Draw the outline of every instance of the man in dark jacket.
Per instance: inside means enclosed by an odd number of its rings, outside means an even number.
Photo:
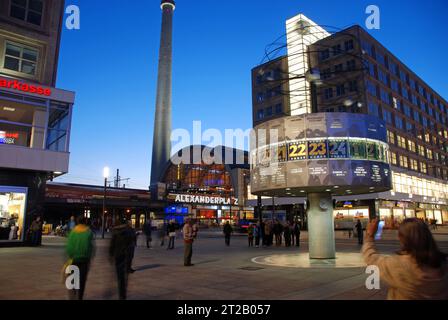
[[[230,240],[231,234],[233,231],[233,229],[230,224],[228,220],[224,226],[223,232],[225,236],[225,244],[228,246],[230,246]]]
[[[358,240],[358,244],[362,245],[363,243],[363,227],[361,222],[358,218],[356,225],[355,226],[357,233]]]
[[[300,223],[298,222],[296,222],[294,226],[294,232],[296,244],[297,247],[301,246],[300,245]]]
[[[152,224],[150,219],[148,219],[145,223],[143,227],[143,233],[145,234],[146,238],[146,244],[148,249],[152,249],[152,244],[151,246],[152,240]]]
[[[109,250],[109,256],[114,262],[117,275],[118,288],[120,300],[126,300],[127,296],[128,269],[129,249],[133,243],[133,239],[131,234],[127,223],[125,219],[120,219],[115,226],[112,231],[112,238]]]

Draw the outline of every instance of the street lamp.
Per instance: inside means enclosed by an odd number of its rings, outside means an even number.
[[[102,218],[102,239],[106,238],[105,237],[105,220],[106,202],[106,194],[107,184],[107,180],[110,174],[110,170],[109,167],[104,167],[103,171],[104,183],[104,195],[103,199]]]

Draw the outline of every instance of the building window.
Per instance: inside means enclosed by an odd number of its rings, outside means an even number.
[[[416,122],[420,122],[420,116],[418,111],[416,110],[414,110],[414,119]]]
[[[338,55],[342,53],[341,46],[340,44],[336,45],[332,47],[333,54],[334,56]]]
[[[406,122],[406,131],[409,133],[413,133],[414,131],[414,127],[412,123],[408,122]]]
[[[322,74],[322,79],[329,79],[331,76],[331,69],[329,68],[326,69],[325,68]]]
[[[327,49],[320,52],[320,58],[322,61],[328,59],[330,57],[330,53],[329,49]]]
[[[333,98],[333,88],[326,88],[324,91],[324,96],[326,100]]]
[[[425,157],[425,150],[424,146],[419,145],[418,148],[418,152],[420,156]]]
[[[377,92],[376,87],[371,81],[367,80],[366,81],[366,85],[368,93],[369,93],[373,96],[375,97],[377,96]]]
[[[385,56],[380,53],[381,52],[376,52],[376,59],[378,62],[379,63],[384,66],[385,66]]]
[[[406,139],[403,137],[399,135],[397,135],[397,138],[398,146],[404,149],[406,149],[407,148],[406,143]]]
[[[353,40],[347,40],[349,41],[345,41],[344,45],[345,47],[345,51],[349,51],[354,49],[354,44]]]
[[[408,140],[408,150],[415,153],[416,151],[416,145],[414,141]]]
[[[393,79],[391,81],[391,86],[392,90],[393,90],[398,93],[399,91],[399,86],[397,81]]]
[[[403,121],[400,117],[396,116],[395,119],[395,124],[396,128],[402,130],[403,128]]]
[[[371,44],[366,41],[362,40],[361,42],[362,50],[370,56],[373,57],[373,49]]]
[[[388,105],[390,105],[390,97],[388,92],[381,88],[380,91],[381,100]]]
[[[391,157],[391,162],[393,165],[397,165],[397,154],[393,152],[390,153]]]
[[[414,159],[410,159],[410,168],[411,170],[418,171],[418,161]]]
[[[276,114],[280,114],[284,111],[283,110],[282,104],[277,104],[275,107],[275,112]]]
[[[339,64],[335,66],[335,73],[339,73],[343,72],[343,65],[341,64]]]
[[[408,168],[408,158],[405,156],[399,156],[400,167],[407,168]]]
[[[11,0],[11,5],[10,16],[27,22],[36,25],[41,26],[43,7],[43,0]]]
[[[265,110],[262,109],[258,110],[257,115],[257,120],[260,120],[264,118],[264,111]]]
[[[422,162],[420,162],[420,171],[425,174],[427,173],[427,164]]]
[[[407,79],[406,74],[403,70],[400,70],[399,72],[400,76],[400,80],[404,83],[406,83],[406,77]]]
[[[395,134],[392,132],[388,130],[387,131],[387,135],[388,143],[391,144],[395,144]]]
[[[401,109],[401,105],[400,100],[396,99],[398,98],[393,97],[393,107],[398,110],[400,111]]]
[[[38,58],[38,51],[29,47],[26,47],[19,44],[6,42],[6,47],[4,64],[4,68],[10,70],[22,73],[33,76],[36,75],[36,70]]]
[[[379,115],[379,106],[375,103],[373,101],[369,101],[368,106],[368,113],[372,115],[374,115],[378,117]]]
[[[336,94],[337,96],[341,96],[345,94],[345,85],[343,84],[339,85],[336,88]]]
[[[261,102],[260,103],[264,101],[264,94],[261,92],[257,94],[257,102]]]
[[[392,116],[390,111],[386,110],[383,107],[383,120],[390,124],[392,124]]]
[[[409,79],[409,87],[410,85],[411,89],[416,90],[416,85],[414,80],[413,79]]]
[[[433,160],[433,153],[431,149],[426,149],[427,153],[427,157],[429,160]]]
[[[396,63],[392,62],[390,62],[389,67],[390,70],[394,75],[399,76],[398,67]]]
[[[269,117],[273,115],[273,108],[271,105],[270,107],[266,108],[266,113],[265,113],[267,117]]]
[[[370,76],[375,77],[375,66],[372,62],[368,62],[369,64],[369,72]]]
[[[380,68],[378,68],[378,76],[379,80],[385,84],[387,87],[388,83],[387,76],[385,72]]]
[[[357,80],[351,80],[353,81],[349,81],[349,91],[352,92],[356,92],[358,91],[357,84]]]
[[[356,69],[356,64],[355,60],[350,60],[346,62],[346,65],[347,71],[352,71]]]
[[[411,116],[411,109],[408,105],[404,104],[403,105],[403,110],[405,115],[410,118]]]
[[[406,88],[402,87],[402,96],[407,100],[409,100],[408,90]]]

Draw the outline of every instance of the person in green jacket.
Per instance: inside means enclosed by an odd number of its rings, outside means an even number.
[[[69,291],[69,297],[72,299],[82,300],[84,295],[89,268],[91,260],[94,254],[93,234],[89,227],[86,225],[84,216],[79,216],[77,219],[77,224],[70,233],[67,243],[66,252],[71,261],[71,265],[78,267],[80,276],[79,283],[79,289],[74,289]]]

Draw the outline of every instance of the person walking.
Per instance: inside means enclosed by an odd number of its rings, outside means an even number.
[[[146,245],[148,249],[152,249],[152,224],[151,219],[147,219],[143,227],[143,233],[145,234],[146,240]]]
[[[448,300],[448,270],[447,255],[440,251],[428,226],[422,221],[416,218],[408,218],[403,221],[398,230],[398,237],[400,244],[400,250],[396,255],[390,256],[384,256],[378,253],[375,244],[375,236],[377,232],[379,220],[375,219],[369,222],[366,232],[366,240],[362,249],[362,253],[366,264],[377,266],[381,280],[386,282],[389,286],[387,297],[388,300]]]
[[[289,232],[291,237],[291,246],[294,246],[295,244],[295,235],[294,230],[295,224],[296,223],[292,222],[290,223],[289,224],[289,230],[290,228]]]
[[[176,226],[174,222],[174,221],[171,220],[168,225],[167,230],[167,234],[169,238],[169,242],[167,250],[173,250],[174,248],[175,239],[176,235]]]
[[[130,273],[134,273],[135,271],[132,267],[132,265],[135,253],[135,248],[137,245],[137,234],[136,230],[132,227],[130,219],[127,223],[127,230],[130,241],[129,246],[127,252],[127,272]]]
[[[355,226],[357,233],[358,240],[358,244],[361,245],[363,244],[363,237],[364,239],[363,231],[363,227],[361,222],[359,218]]]
[[[226,246],[230,246],[230,242],[231,234],[233,233],[233,229],[228,220],[224,225],[223,232],[225,236],[225,242]]]
[[[248,241],[249,247],[253,247],[254,243],[254,232],[255,226],[254,224],[250,224],[248,227]]]
[[[255,241],[255,247],[258,248],[260,244],[260,234],[261,236],[260,224],[261,223],[257,222],[258,223],[253,225],[253,230]]]
[[[301,230],[300,225],[297,221],[294,226],[294,231],[296,247],[300,247],[300,236]]]
[[[41,217],[39,216],[37,216],[35,220],[32,223],[30,227],[31,239],[31,245],[34,246],[39,246],[41,239],[40,241],[42,234],[42,226]]]
[[[185,224],[183,228],[184,248],[184,266],[194,266],[191,262],[193,250],[193,243],[196,236],[196,232],[193,224],[193,220],[192,219],[188,219]]]
[[[129,249],[131,247],[133,240],[128,228],[128,225],[125,219],[118,219],[116,226],[112,230],[112,237],[109,249],[109,256],[111,260],[115,267],[117,277],[118,291],[120,300],[126,300],[127,296],[128,273],[128,269]]]
[[[291,245],[291,237],[289,221],[286,226],[283,228],[284,230],[283,234],[285,242],[285,246],[288,247],[292,246]]]
[[[158,234],[160,242],[160,246],[164,246],[166,235],[167,231],[166,233],[167,226],[166,225],[166,221],[164,221],[164,223],[159,227]]]
[[[69,234],[66,247],[66,252],[69,259],[69,264],[77,267],[79,271],[79,289],[75,289],[69,290],[69,295],[70,299],[83,300],[89,270],[91,261],[94,255],[93,234],[89,227],[87,226],[83,216],[79,216],[76,225]]]
[[[69,221],[67,225],[68,227],[67,231],[70,232],[74,229],[76,225],[76,221],[75,216],[71,216]]]

